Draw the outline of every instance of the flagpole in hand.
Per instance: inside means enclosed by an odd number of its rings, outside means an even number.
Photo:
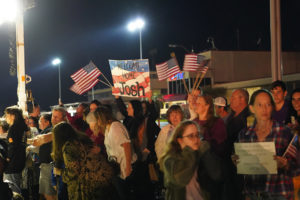
[[[207,61],[204,65],[204,66],[200,68],[200,70],[199,77],[201,73],[201,77],[198,83],[196,79],[196,81],[195,84],[196,82],[196,87],[193,89],[197,89],[200,85],[208,69],[208,66],[207,65],[211,62]],[[199,79],[198,75],[197,78]]]
[[[189,90],[187,86],[184,78],[183,77],[182,81],[185,89],[187,93],[188,94],[189,94]]]
[[[197,89],[200,85],[205,75],[206,74],[202,72],[201,75],[200,79],[195,89]]]
[[[198,89],[196,87],[196,86],[198,82],[199,78],[201,74],[201,72],[198,72],[194,83],[193,86],[192,90]]]
[[[286,150],[282,156],[283,157],[284,157],[288,154],[289,154],[293,157],[296,157],[297,148],[295,147],[293,143],[294,143],[296,138],[298,138],[297,132],[295,135],[294,133],[294,135],[288,146]]]

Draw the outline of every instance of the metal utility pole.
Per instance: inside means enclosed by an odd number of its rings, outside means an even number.
[[[139,33],[140,47],[140,58],[141,60],[143,56],[142,55],[142,28],[139,29]]]
[[[271,41],[271,65],[272,81],[281,80],[282,80],[282,57],[281,36],[281,28],[280,7],[280,0],[270,0],[270,21]]]
[[[17,70],[18,86],[17,90],[18,100],[18,104],[21,109],[22,109],[24,113],[26,110],[26,84],[25,65],[25,60],[24,41],[24,34],[23,15],[23,1],[19,1],[20,5],[21,3],[21,8],[17,14],[16,25],[16,42],[17,62]]]

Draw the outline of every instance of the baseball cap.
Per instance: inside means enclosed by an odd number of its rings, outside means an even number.
[[[214,99],[214,105],[220,106],[224,107],[227,106],[227,102],[225,98],[223,97],[218,97]]]

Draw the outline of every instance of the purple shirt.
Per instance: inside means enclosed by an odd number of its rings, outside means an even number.
[[[225,141],[227,137],[226,127],[225,126],[224,122],[221,118],[217,118],[214,123],[212,127],[208,130],[206,129],[203,134],[204,140],[208,141],[210,143],[211,147],[211,148],[217,155],[222,156],[224,155],[225,149]],[[208,121],[204,120],[200,120],[197,118],[193,120],[198,123],[202,128],[203,126]]]
[[[289,115],[289,105],[288,101],[285,101],[283,106],[282,107],[279,111],[274,110],[272,114],[272,119],[280,123],[286,124],[285,123],[287,122]]]

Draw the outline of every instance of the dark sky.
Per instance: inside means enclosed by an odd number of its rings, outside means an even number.
[[[26,73],[32,77],[32,82],[26,85],[32,90],[34,97],[44,110],[50,110],[49,106],[57,104],[58,94],[58,70],[51,65],[51,60],[58,55],[62,60],[61,68],[62,86],[62,99],[64,103],[68,103],[87,100],[87,95],[79,96],[68,89],[74,83],[69,76],[92,60],[107,77],[111,80],[108,59],[139,59],[139,40],[138,33],[129,33],[126,28],[127,23],[138,16],[143,17],[147,22],[142,34],[143,44],[143,58],[149,58],[152,65],[167,60],[173,50],[181,63],[185,51],[181,49],[170,49],[167,44],[180,44],[189,49],[194,49],[196,53],[211,48],[206,39],[210,36],[214,38],[216,47],[220,50],[270,50],[269,1],[265,0],[184,0],[101,0],[36,0],[36,7],[29,10],[24,14],[25,50]],[[9,75],[9,59],[8,55],[9,43],[9,35],[13,31],[14,25],[2,24],[0,28],[0,92],[1,96],[0,113],[7,106],[17,104],[17,77]],[[282,22],[282,46],[284,51],[300,51],[300,39],[299,18],[300,0],[282,0],[281,6]],[[105,87],[100,83],[95,87]],[[256,44],[260,37],[261,42]]]

